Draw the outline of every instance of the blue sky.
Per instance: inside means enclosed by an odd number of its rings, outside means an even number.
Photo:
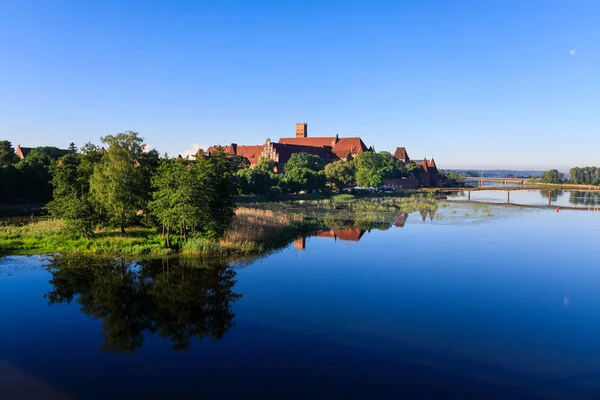
[[[434,157],[442,168],[567,168],[600,164],[600,1],[591,0],[353,1],[60,1],[0,0],[0,138],[27,146],[46,145],[65,147],[72,141],[79,145],[104,135],[129,130],[138,131],[154,149],[174,155],[197,146],[228,143],[261,144],[269,137],[293,136],[296,121],[307,121],[310,136],[360,136],[377,150],[394,150],[396,146],[406,146],[412,158]]]

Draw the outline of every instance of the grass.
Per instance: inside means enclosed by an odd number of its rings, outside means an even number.
[[[96,231],[93,239],[89,240],[82,238],[74,238],[67,234],[65,220],[39,217],[23,224],[14,224],[7,225],[5,220],[0,227],[0,254],[16,254],[75,252],[83,253],[106,254],[148,255],[153,254],[166,255],[172,253],[171,249],[166,248],[166,241],[154,229],[144,228],[130,228],[127,233],[121,234],[119,230],[106,229]]]
[[[219,242],[210,242],[200,238],[193,239],[183,245],[182,254],[187,255],[195,255],[210,252],[225,254],[260,254],[271,251],[284,246],[301,235],[320,228],[320,224],[314,221],[308,221],[300,214],[289,214],[267,210],[248,208],[238,208],[232,224],[225,233]]]
[[[220,241],[212,241],[199,237],[192,238],[186,242],[181,242],[177,236],[172,237],[173,248],[166,248],[166,238],[152,228],[137,227],[129,228],[124,235],[117,229],[98,229],[92,239],[74,238],[67,233],[65,221],[46,217],[23,218],[9,218],[0,220],[0,255],[15,254],[68,253],[107,255],[149,256],[163,256],[178,253],[189,255],[256,255],[284,246],[304,232],[312,230],[317,224],[313,221],[306,221],[300,216],[292,216],[265,210],[238,208],[232,224]]]

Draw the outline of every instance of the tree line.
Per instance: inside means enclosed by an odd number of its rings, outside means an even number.
[[[306,153],[293,153],[280,174],[273,173],[275,165],[273,160],[261,158],[254,168],[241,168],[236,173],[239,184],[239,193],[262,195],[284,193],[296,193],[300,191],[316,191],[323,190],[327,186],[337,190],[354,185],[364,187],[382,187],[385,179],[418,177],[422,167],[414,163],[405,164],[395,158],[388,152],[362,152],[350,161],[340,160],[327,164],[318,156]]]
[[[587,167],[575,167],[570,169],[569,173],[570,177],[569,178],[565,178],[564,174],[555,169],[550,170],[542,173],[541,178],[542,182],[552,184],[570,184],[593,185],[600,185],[600,168],[593,166],[589,166]]]

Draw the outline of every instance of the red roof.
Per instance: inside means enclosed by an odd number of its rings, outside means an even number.
[[[235,149],[236,146],[237,148],[237,145],[232,143],[232,144],[226,146],[218,145],[208,147],[207,152],[211,153],[217,150],[221,150],[229,154],[234,155],[236,154]],[[198,150],[199,154],[200,150]]]
[[[368,149],[362,140],[358,137],[353,137],[351,138],[343,138],[339,139],[337,143],[333,146],[332,151],[336,156],[341,159],[346,157],[346,155],[351,154],[355,154],[364,152],[368,151]]]
[[[209,154],[217,150],[221,150],[228,154],[242,156],[248,159],[252,165],[257,163],[263,148],[263,145],[238,145],[234,143],[226,146],[217,145],[208,147],[207,152]],[[201,152],[198,150],[198,154]]]
[[[359,241],[364,234],[365,230],[358,228],[347,228],[345,229],[333,229],[326,231],[321,232],[315,235],[317,237],[335,238],[339,239],[343,241]]]
[[[401,160],[409,160],[409,158],[405,147],[398,147],[395,152],[394,154],[394,158]]]
[[[237,146],[237,155],[245,157],[249,160],[251,165],[253,165],[257,163],[260,157],[260,155],[263,149],[263,145],[247,145],[243,146]]]
[[[365,230],[358,228],[346,228],[348,229],[336,230],[334,229],[333,231],[338,239],[346,241],[359,241],[362,236],[364,235],[365,231]]]
[[[306,146],[317,146],[315,147],[327,146],[331,147],[337,142],[337,137],[293,137],[289,138],[280,138],[278,143],[284,144],[288,144]]]
[[[335,238],[335,233],[332,231],[334,230],[328,230],[319,233],[313,236],[318,237]]]

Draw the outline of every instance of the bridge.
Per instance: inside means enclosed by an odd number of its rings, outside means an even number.
[[[529,179],[521,178],[511,178],[477,177],[473,177],[467,176],[469,177],[464,177],[462,178],[466,181],[479,181],[481,185],[484,181],[497,182],[501,182],[506,185],[508,183],[517,183],[522,185]]]

